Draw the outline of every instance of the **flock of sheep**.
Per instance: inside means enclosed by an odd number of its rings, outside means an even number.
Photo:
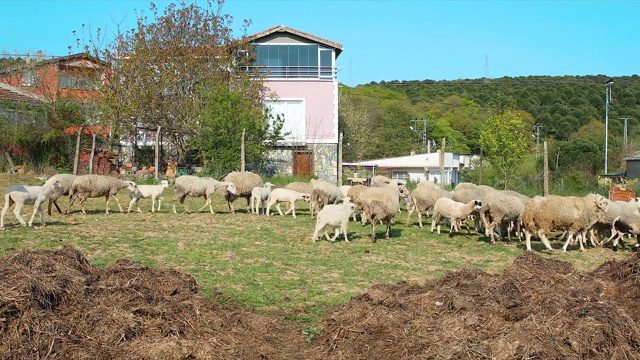
[[[531,251],[531,235],[538,237],[547,249],[552,250],[547,234],[553,231],[563,231],[564,242],[563,251],[574,241],[578,241],[581,251],[588,240],[594,247],[613,241],[614,250],[625,234],[632,236],[640,234],[640,202],[636,199],[626,202],[609,200],[593,193],[583,197],[549,195],[531,198],[513,191],[498,190],[488,186],[465,183],[458,184],[453,191],[446,191],[431,182],[421,182],[411,193],[402,182],[375,175],[370,186],[358,185],[339,187],[327,181],[293,182],[282,188],[274,188],[273,184],[264,182],[258,174],[247,172],[232,172],[219,181],[210,177],[180,176],[174,181],[175,196],[172,202],[172,212],[176,214],[176,202],[182,203],[185,213],[190,211],[184,202],[187,197],[204,197],[205,203],[198,211],[208,208],[213,215],[212,196],[219,191],[224,192],[231,214],[235,212],[233,202],[242,197],[246,199],[248,208],[252,213],[269,215],[273,204],[280,215],[292,214],[295,219],[295,205],[297,201],[309,201],[311,216],[316,216],[316,225],[312,238],[314,243],[321,234],[329,241],[335,241],[341,234],[348,243],[347,226],[359,216],[362,224],[371,224],[371,240],[376,242],[376,224],[386,225],[385,238],[389,238],[393,219],[401,210],[401,202],[407,203],[407,227],[413,212],[418,212],[418,226],[422,229],[422,214],[432,212],[431,231],[440,233],[442,220],[447,219],[450,225],[450,235],[460,231],[463,223],[472,218],[474,226],[467,225],[467,232],[474,228],[491,238],[492,244],[505,235],[509,241],[514,233],[520,241],[524,236],[527,250]],[[160,211],[163,191],[170,186],[166,179],[158,185],[137,185],[133,182],[102,175],[81,175],[59,174],[51,177],[41,186],[11,186],[6,190],[5,202],[0,219],[0,228],[5,229],[5,215],[15,203],[14,214],[22,226],[32,226],[36,213],[40,215],[40,224],[45,225],[41,206],[47,201],[49,216],[53,205],[61,213],[57,200],[62,196],[70,196],[66,214],[76,202],[85,214],[84,203],[87,198],[106,197],[105,213],[109,215],[109,202],[114,197],[122,213],[123,209],[115,195],[121,190],[128,189],[130,198],[128,213],[135,206],[140,213],[139,200],[148,198],[152,200],[151,212]],[[23,205],[34,205],[29,223],[21,216]],[[288,204],[288,209],[283,213],[280,203]],[[327,231],[332,229],[334,233],[332,238]]]

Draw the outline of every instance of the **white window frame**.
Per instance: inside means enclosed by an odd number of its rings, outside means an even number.
[[[283,133],[290,133],[277,143],[283,144],[290,143],[299,143],[307,141],[306,132],[306,106],[304,98],[283,98],[281,99],[269,99],[264,102],[265,107],[271,107],[271,114],[275,117],[279,114],[284,120]]]

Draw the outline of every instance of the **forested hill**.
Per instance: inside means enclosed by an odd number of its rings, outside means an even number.
[[[610,78],[604,75],[590,76],[548,76],[508,77],[493,79],[469,79],[449,81],[396,81],[372,83],[351,88],[341,87],[341,118],[348,144],[345,148],[345,156],[352,160],[403,155],[412,149],[419,149],[421,138],[410,129],[410,119],[428,118],[428,139],[447,138],[447,150],[465,152],[479,152],[477,132],[486,116],[487,110],[492,108],[521,110],[531,125],[542,125],[542,139],[554,142],[567,142],[582,128],[593,127],[598,135],[604,127],[606,83],[612,78],[612,100],[609,111],[609,135],[612,146],[621,143],[623,138],[624,117],[628,117],[628,141],[640,142],[640,78],[636,75]],[[414,139],[410,144],[376,143],[375,138],[391,139],[396,136]],[[367,148],[360,140],[368,137],[374,139]],[[421,123],[412,123],[421,128]]]

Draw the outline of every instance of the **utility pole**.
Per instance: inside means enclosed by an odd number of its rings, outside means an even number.
[[[422,140],[421,151],[422,154],[425,154],[427,149],[427,120],[425,119],[413,119],[409,121],[414,122],[414,126],[410,126],[411,130],[415,132],[417,134],[422,136]],[[421,134],[415,129],[416,125],[418,122],[422,122],[423,126],[422,134]]]
[[[540,153],[540,148],[539,144],[541,131],[543,127],[543,125],[535,125],[534,124],[533,129],[535,133],[536,141],[536,160],[539,159]]]
[[[627,147],[628,141],[628,120],[632,118],[633,117],[627,116],[625,117],[621,117],[620,120],[624,120],[624,133],[623,142],[625,147]]]
[[[605,154],[604,173],[607,174],[608,172],[608,133],[609,113],[609,109],[611,102],[611,87],[613,83],[613,79],[609,79],[606,85],[605,104]]]

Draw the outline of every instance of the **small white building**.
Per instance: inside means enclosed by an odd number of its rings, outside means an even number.
[[[364,169],[372,171],[375,173],[385,172],[390,174],[392,178],[408,181],[417,182],[421,182],[427,180],[437,183],[444,181],[445,185],[455,185],[461,182],[461,171],[468,169],[473,169],[471,161],[480,158],[476,155],[450,153],[444,152],[444,180],[441,176],[440,152],[431,153],[390,158],[369,160],[361,162],[343,163],[343,170],[350,167],[355,173],[359,169]]]

